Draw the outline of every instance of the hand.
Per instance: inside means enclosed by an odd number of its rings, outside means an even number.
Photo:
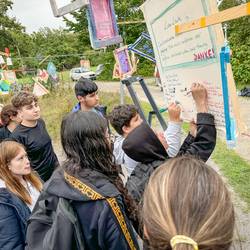
[[[164,136],[164,133],[162,132],[157,132],[159,133],[155,132],[156,135],[161,143],[165,149],[166,151],[168,148],[168,144]]]
[[[193,83],[191,87],[191,90],[193,98],[195,102],[197,111],[198,113],[202,112],[206,113],[208,112],[207,95],[207,91],[205,87],[201,84],[197,83]]]
[[[174,103],[171,103],[168,107],[169,121],[176,122],[181,122],[180,116],[181,112],[181,110],[180,106]]]
[[[197,126],[195,122],[194,121],[193,119],[189,124],[189,133],[194,137],[196,137],[197,133]]]

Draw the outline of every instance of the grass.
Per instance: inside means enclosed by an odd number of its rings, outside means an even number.
[[[226,177],[229,183],[233,188],[236,193],[240,196],[242,200],[246,202],[248,210],[250,210],[250,163],[238,155],[234,150],[228,149],[226,144],[221,138],[217,138],[216,146],[214,151],[212,155],[212,159],[219,167],[224,176]],[[184,132],[188,132],[189,127],[188,123],[183,123],[183,127]]]
[[[214,162],[218,165],[223,173],[223,174],[228,180],[230,184],[234,189],[247,204],[249,211],[250,209],[250,164],[236,153],[235,151],[228,149],[226,145],[222,140],[218,139],[217,142],[215,150],[213,153],[212,158]]]

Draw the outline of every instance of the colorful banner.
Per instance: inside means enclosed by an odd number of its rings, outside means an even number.
[[[146,58],[155,63],[156,62],[155,58],[154,53],[152,42],[150,36],[146,33],[143,32],[140,36],[134,43],[134,44],[131,45],[130,44],[128,49],[145,58]]]
[[[114,53],[115,59],[117,64],[119,68],[119,74],[121,78],[131,75],[132,75],[133,71],[132,65],[130,59],[127,46],[125,46],[115,50]]]
[[[113,0],[89,0],[89,3],[87,11],[88,26],[90,37],[91,44],[94,49],[96,49],[108,46],[115,44],[118,44],[122,42],[122,37],[119,35],[118,30],[114,8]]]

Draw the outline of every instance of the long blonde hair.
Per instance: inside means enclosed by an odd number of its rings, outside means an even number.
[[[18,197],[23,201],[28,204],[32,204],[32,200],[30,195],[27,190],[20,182],[16,177],[12,175],[11,171],[9,170],[8,165],[11,161],[12,159],[16,157],[22,148],[24,149],[23,145],[13,141],[5,141],[1,143],[0,144],[0,179],[1,179],[5,182],[6,188]],[[42,187],[42,183],[37,175],[32,171],[30,174],[23,176],[24,180],[30,183],[39,191],[41,191]]]
[[[152,175],[144,193],[143,210],[142,214],[145,232],[148,240],[152,249],[171,249],[170,242],[171,238],[177,235],[184,235],[193,239],[198,244],[199,250],[225,250],[229,249],[233,239],[234,226],[235,220],[233,205],[230,196],[230,194],[221,177],[210,167],[203,162],[190,157],[182,157],[169,160],[156,170]],[[182,244],[176,244],[175,250],[193,250],[192,245]]]

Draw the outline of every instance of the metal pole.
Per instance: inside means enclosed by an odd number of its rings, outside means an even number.
[[[142,78],[139,80],[139,84],[140,82],[142,89],[143,87],[143,90],[149,101],[149,102],[151,105],[164,131],[165,130],[167,129],[167,125],[165,121],[161,115],[155,102],[150,92],[149,91],[149,90],[143,79]]]

